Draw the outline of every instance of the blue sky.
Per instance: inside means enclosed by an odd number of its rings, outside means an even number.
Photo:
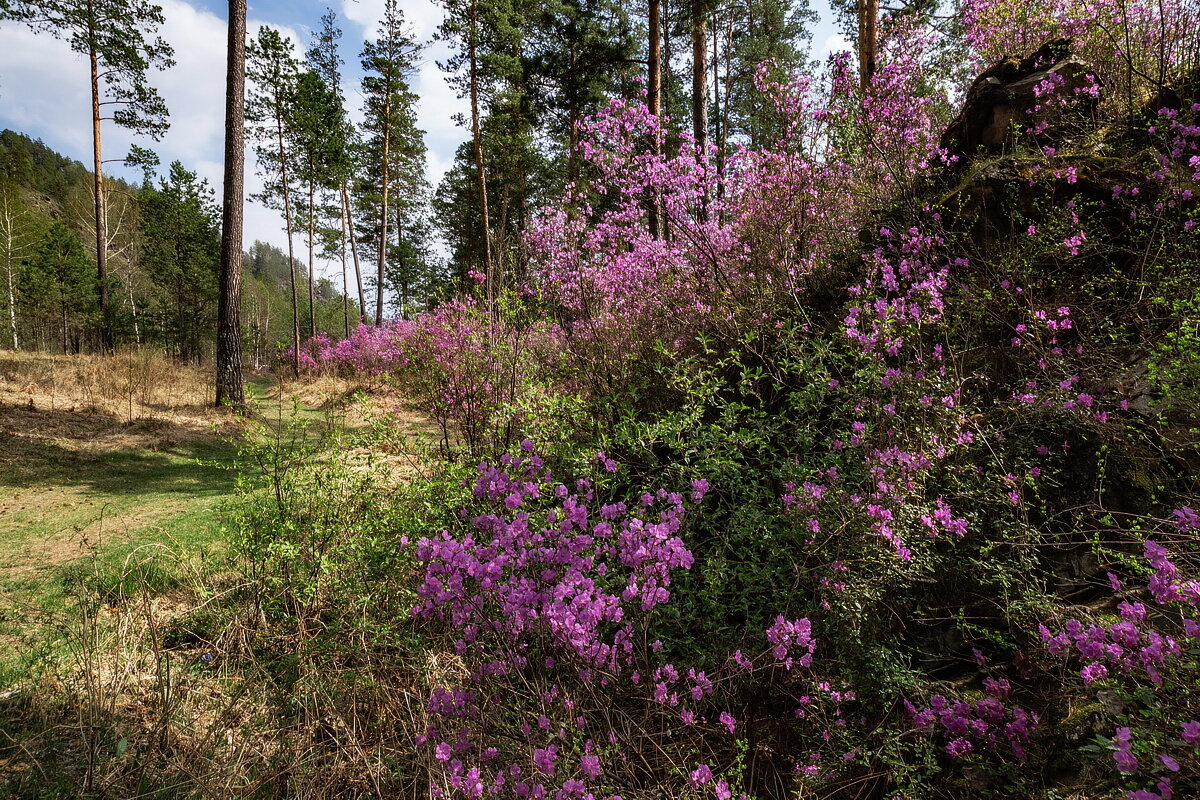
[[[165,165],[177,159],[206,179],[219,191],[222,172],[226,3],[213,0],[160,0],[166,22],[161,34],[175,47],[175,67],[150,77],[171,110],[171,129],[159,143],[134,139],[125,131],[110,125],[104,129],[105,159],[122,157],[134,141],[154,148]],[[61,42],[47,35],[35,36],[22,27],[7,24],[0,28],[0,128],[9,128],[43,140],[49,146],[90,166],[91,140],[86,62]],[[327,6],[336,12],[343,32],[344,90],[353,114],[360,103],[358,54],[364,40],[373,35],[383,8],[383,0],[330,0],[326,2],[292,2],[288,0],[259,0],[248,4],[248,26],[252,34],[263,23],[278,28],[294,40],[301,55]],[[412,86],[421,97],[418,115],[429,151],[429,179],[435,187],[451,163],[456,147],[467,138],[465,130],[453,123],[453,115],[465,108],[435,64],[447,54],[442,44],[431,44]],[[261,239],[283,247],[286,241],[278,214],[248,202],[246,210],[246,242]],[[401,0],[401,7],[419,39],[432,39],[442,15],[432,0]],[[814,56],[845,47],[830,23],[825,0],[814,0],[814,7],[825,14],[813,37]],[[252,156],[247,163],[247,195],[260,186]],[[114,163],[112,171],[140,181],[140,171],[127,172]]]

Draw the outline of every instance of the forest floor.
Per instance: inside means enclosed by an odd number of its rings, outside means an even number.
[[[177,365],[158,353],[130,353],[109,357],[0,353],[0,796],[77,797],[80,785],[92,785],[92,765],[102,752],[112,781],[143,765],[145,753],[124,747],[150,730],[150,739],[208,754],[217,732],[255,744],[244,752],[271,752],[271,736],[250,719],[271,714],[242,695],[260,673],[204,669],[205,642],[162,644],[183,620],[202,617],[209,603],[240,586],[227,541],[238,504],[263,484],[254,455],[285,453],[310,462],[331,459],[372,472],[373,480],[398,481],[427,466],[423,453],[436,443],[433,426],[380,379],[368,384],[323,375],[282,382],[272,375],[247,376],[248,412],[244,417],[213,409],[209,370]],[[236,795],[233,782],[207,796]],[[231,710],[236,704],[247,717],[235,726]],[[97,739],[97,729],[114,739]],[[236,678],[242,689],[225,685]]]
[[[177,559],[201,559],[222,549],[221,528],[225,506],[235,492],[244,433],[258,423],[268,430],[299,429],[303,437],[317,437],[330,430],[352,431],[368,428],[378,406],[357,392],[361,387],[331,377],[281,384],[271,375],[251,375],[246,385],[251,409],[246,420],[211,408],[211,377],[206,370],[175,364],[156,353],[123,354],[109,358],[7,353],[0,357],[0,594],[13,603],[52,601],[65,565],[91,556],[116,567],[151,551]],[[405,420],[414,433],[427,429],[424,420],[409,414]]]

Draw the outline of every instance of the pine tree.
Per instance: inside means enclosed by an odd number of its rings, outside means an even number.
[[[67,41],[74,52],[88,56],[92,110],[95,241],[97,273],[96,287],[101,318],[101,341],[107,351],[114,346],[112,312],[109,298],[108,249],[102,143],[102,123],[106,120],[158,140],[167,128],[167,109],[156,89],[148,82],[147,71],[153,68],[163,69],[172,65],[173,49],[156,34],[163,20],[161,7],[145,0],[18,0],[4,13],[24,22],[34,29]]]
[[[414,40],[396,0],[387,0],[378,38],[365,43],[362,52],[365,139],[362,148],[363,173],[359,187],[360,202],[372,217],[370,224],[363,220],[367,242],[373,243],[377,270],[375,323],[382,324],[384,314],[384,297],[388,279],[390,227],[399,207],[408,218],[419,218],[427,191],[424,183],[425,151],[423,132],[416,125],[415,103],[417,99],[408,82],[416,67],[416,60],[422,48]]]
[[[309,337],[316,336],[315,256],[318,230],[321,225],[321,209],[318,203],[318,193],[339,184],[337,160],[345,150],[345,123],[344,112],[334,90],[315,71],[307,70],[299,74],[289,107],[290,127],[295,145],[297,178],[306,186],[307,207],[303,217],[307,231],[308,259]]]
[[[439,36],[444,40],[455,44],[458,50],[440,67],[456,76],[452,81],[459,89],[460,97],[469,98],[471,138],[475,182],[479,209],[478,224],[480,228],[481,261],[484,267],[486,298],[490,309],[494,304],[497,285],[492,242],[483,140],[481,99],[488,76],[483,69],[485,29],[484,12],[481,0],[442,0],[446,15],[439,29]]]
[[[157,186],[145,185],[139,193],[144,232],[143,263],[158,290],[155,302],[162,329],[166,332],[178,358],[184,361],[199,361],[208,351],[208,343],[212,340],[218,296],[217,288],[220,263],[220,210],[210,185],[178,162],[173,162]]]
[[[264,189],[254,198],[283,212],[287,243],[287,263],[290,275],[292,322],[292,365],[294,373],[299,373],[299,310],[297,272],[293,249],[293,213],[291,201],[291,176],[289,168],[292,158],[289,105],[294,94],[300,67],[293,53],[291,42],[274,29],[263,26],[247,49],[247,74],[252,86],[246,101],[246,117],[260,167],[263,171]]]
[[[599,108],[603,101],[613,96],[631,96],[634,92],[633,78],[637,47],[628,15],[621,3],[610,0],[559,0],[542,4],[532,20],[532,28],[526,40],[526,65],[535,125],[560,149],[565,162],[557,185],[545,186],[544,192],[553,195],[561,193],[563,182],[574,182],[580,178],[577,151],[579,122]]]
[[[341,260],[343,295],[343,332],[348,337],[350,323],[347,248],[352,248],[359,295],[359,309],[363,306],[361,272],[357,256],[357,249],[350,240],[350,233],[353,229],[352,214],[348,201],[348,187],[354,176],[355,169],[354,154],[355,131],[346,117],[345,98],[341,87],[343,62],[337,47],[343,32],[336,26],[336,15],[329,9],[321,18],[322,25],[306,57],[309,69],[319,76],[330,89],[342,122],[339,130],[330,132],[325,163],[329,185],[336,198],[336,206],[331,202],[322,204],[322,216],[331,220],[336,219],[338,224],[325,226],[322,231],[323,249],[326,255],[339,255]]]
[[[780,119],[770,100],[755,87],[754,78],[761,64],[770,61],[781,71],[793,72],[804,68],[810,37],[809,27],[817,20],[807,0],[792,3],[785,0],[734,0],[723,11],[723,45],[714,56],[714,62],[722,63],[722,79],[714,82],[718,88],[719,102],[717,143],[719,164],[723,165],[727,154],[729,139],[744,136],[754,148],[767,146],[777,138],[786,122]]]
[[[216,386],[215,401],[217,406],[227,405],[239,410],[246,404],[242,379],[241,294],[243,217],[245,74],[246,0],[229,0],[226,98],[225,152],[216,359]]]

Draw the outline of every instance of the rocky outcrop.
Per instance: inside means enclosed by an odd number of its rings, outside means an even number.
[[[961,163],[978,154],[992,155],[1010,151],[1023,134],[1036,130],[1044,140],[1053,141],[1065,134],[1064,121],[1089,115],[1098,100],[1097,80],[1086,64],[1070,54],[1070,41],[1060,39],[1049,42],[1024,59],[1008,58],[999,62],[980,74],[968,91],[963,109],[941,137],[941,145]],[[1045,91],[1053,86],[1053,97]]]

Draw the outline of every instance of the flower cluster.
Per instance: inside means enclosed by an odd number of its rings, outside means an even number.
[[[1108,676],[1110,669],[1115,669],[1126,675],[1143,674],[1154,684],[1162,684],[1161,671],[1169,662],[1182,654],[1182,650],[1174,638],[1154,630],[1138,627],[1146,618],[1146,608],[1140,603],[1122,602],[1119,607],[1121,621],[1108,625],[1086,625],[1078,620],[1068,620],[1064,631],[1054,636],[1045,625],[1039,625],[1039,633],[1051,655],[1065,655],[1072,645],[1086,665],[1079,672],[1086,685]]]
[[[955,758],[962,758],[981,748],[991,751],[1006,750],[1022,761],[1026,758],[1025,745],[1039,723],[1038,716],[1018,706],[1007,706],[1003,700],[1011,693],[1011,685],[1005,679],[987,679],[984,686],[989,696],[969,702],[962,700],[951,701],[941,695],[932,696],[927,707],[918,710],[909,700],[904,703],[916,730],[938,733],[945,741],[945,752]]]
[[[520,457],[503,456],[498,466],[481,465],[472,493],[486,507],[471,518],[471,531],[457,536],[449,531],[418,541],[415,554],[426,569],[416,613],[443,618],[462,634],[457,646],[461,653],[486,641],[491,648],[498,637],[504,648],[517,653],[541,637],[578,658],[581,664],[618,673],[633,663],[633,618],[669,600],[672,572],[691,567],[693,556],[678,536],[686,513],[684,495],[662,491],[643,495],[636,504],[616,503],[596,505],[592,481],[582,478],[572,487],[556,482],[527,439]],[[703,491],[695,490],[691,497],[703,499]],[[517,667],[526,662],[520,654],[514,662]]]
[[[767,640],[773,645],[772,654],[776,661],[783,663],[786,669],[790,670],[797,664],[802,667],[810,667],[817,642],[812,637],[811,622],[807,619],[788,621],[781,614],[766,632]],[[794,651],[800,651],[800,656],[796,656]]]

